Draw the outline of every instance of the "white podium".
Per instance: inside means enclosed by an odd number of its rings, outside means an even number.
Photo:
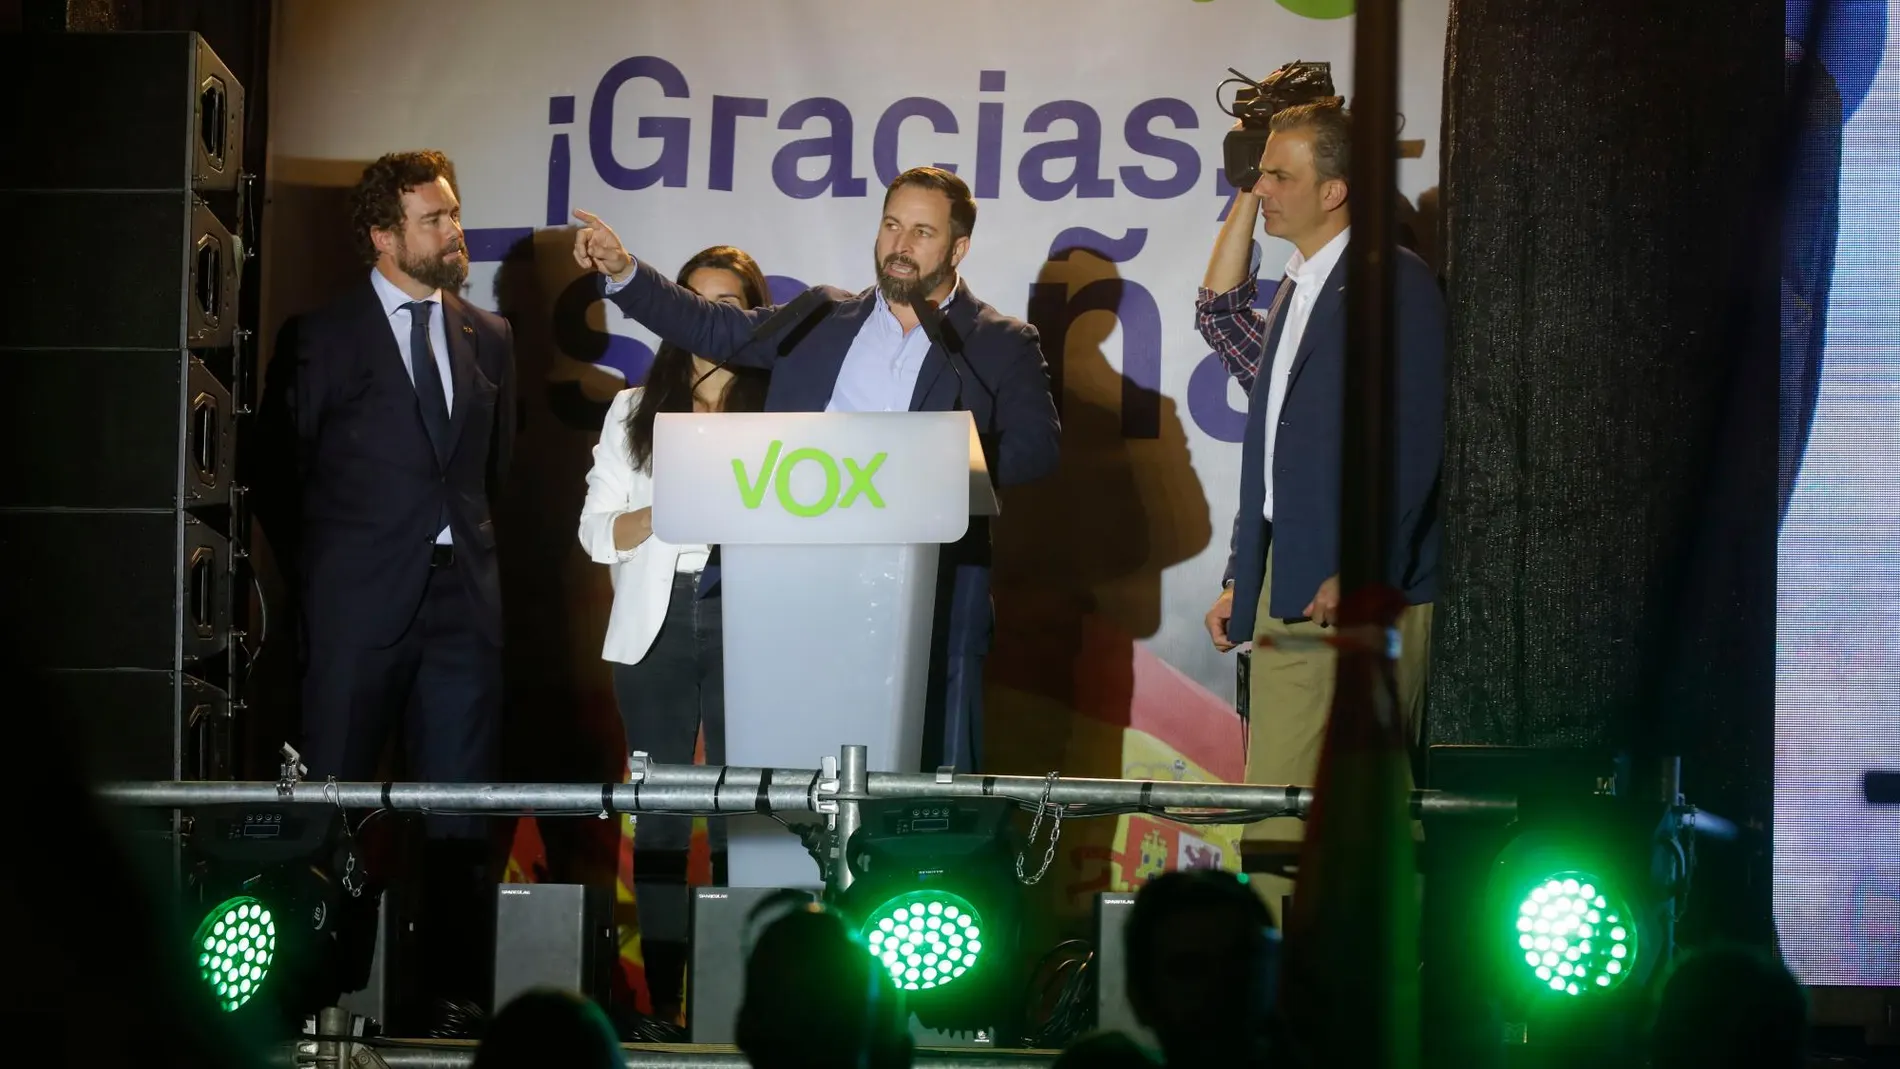
[[[655,425],[653,531],[670,544],[718,544],[721,568],[727,765],[809,768],[847,743],[867,746],[869,771],[916,771],[920,761],[939,546],[962,538],[971,515],[994,515],[998,508],[972,418],[967,412],[877,413],[661,414]],[[744,887],[802,887],[817,883],[816,866],[797,838],[768,816],[728,817],[730,885]]]

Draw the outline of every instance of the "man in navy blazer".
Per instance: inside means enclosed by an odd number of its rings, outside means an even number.
[[[335,302],[289,321],[270,363],[259,427],[264,466],[256,482],[259,515],[298,601],[302,642],[302,757],[314,779],[373,780],[389,733],[400,725],[406,776],[426,782],[482,782],[495,778],[501,707],[502,613],[491,502],[508,464],[514,429],[514,362],[510,324],[458,297],[469,266],[452,166],[439,152],[389,154],[367,167],[352,196],[356,245],[372,267]],[[431,895],[429,957],[456,998],[480,998],[480,942],[467,937],[467,925],[478,923],[486,848],[482,818],[433,816],[427,821],[432,853],[425,876],[440,892]]]
[[[627,253],[610,227],[584,211],[574,253],[581,265],[605,275],[604,292],[623,312],[666,339],[704,357],[769,368],[773,373],[765,405],[768,412],[969,411],[982,438],[993,481],[1001,487],[1024,483],[1054,472],[1058,459],[1060,429],[1036,329],[979,301],[956,272],[969,247],[977,206],[965,182],[948,171],[924,166],[899,174],[888,189],[873,254],[878,284],[861,294],[821,287],[836,306],[814,324],[806,317],[755,343],[751,335],[779,310],[771,307],[745,310],[701,299]],[[973,517],[967,536],[941,554],[928,695],[923,767],[976,771],[981,761],[982,665],[994,629],[988,583],[991,546],[988,520]],[[933,343],[913,306],[925,299],[941,307],[943,344]]]
[[[1319,638],[1334,624],[1338,613],[1344,385],[1346,249],[1349,238],[1350,113],[1336,103],[1295,106],[1275,115],[1256,186],[1238,194],[1209,265],[1198,308],[1199,328],[1234,375],[1250,388],[1239,499],[1225,586],[1205,620],[1212,641],[1222,652],[1261,638]],[[1442,450],[1445,308],[1433,273],[1416,255],[1400,248],[1395,263],[1398,313],[1390,553],[1384,581],[1403,594],[1409,607],[1401,617],[1400,702],[1416,740],[1422,713],[1431,605],[1437,589],[1439,549],[1438,481]],[[1329,648],[1256,646],[1250,657],[1247,779],[1259,783],[1313,784],[1332,695],[1334,659]],[[1268,232],[1296,248],[1264,319],[1254,309],[1254,282],[1248,260],[1256,205]],[[1249,839],[1297,842],[1298,821],[1268,821],[1249,826]]]

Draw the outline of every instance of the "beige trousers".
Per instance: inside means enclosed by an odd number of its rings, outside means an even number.
[[[1336,653],[1328,647],[1286,649],[1263,646],[1250,654],[1246,778],[1250,784],[1314,785],[1335,687]],[[1401,653],[1396,666],[1396,695],[1413,747],[1419,742],[1428,670],[1432,604],[1410,605],[1400,616]],[[1278,918],[1283,897],[1292,893],[1292,871],[1305,823],[1297,818],[1277,818],[1250,824],[1244,833],[1249,857],[1267,858],[1270,871],[1253,874],[1253,884]],[[1256,612],[1255,634],[1319,637],[1331,631],[1312,622],[1275,619],[1270,614],[1272,559],[1270,551]]]

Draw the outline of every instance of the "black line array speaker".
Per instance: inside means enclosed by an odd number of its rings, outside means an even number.
[[[0,366],[13,416],[0,422],[0,448],[12,463],[0,484],[0,612],[6,613],[11,653],[51,680],[47,692],[76,727],[93,775],[110,779],[229,779],[233,766],[233,692],[248,518],[233,478],[242,392],[238,303],[247,180],[242,173],[245,89],[196,33],[10,34],[0,43],[0,121],[9,151],[0,156],[0,209],[23,237],[0,327]]]
[[[230,504],[234,417],[230,392],[196,356],[176,350],[125,349],[103,350],[68,349],[27,352],[0,350],[5,380],[18,392],[22,418],[0,423],[0,455],[31,460],[14,468],[13,477],[0,482],[0,509],[196,509]]]
[[[240,184],[246,93],[212,49],[195,33],[9,34],[0,45],[0,69],[9,89],[10,151],[0,157],[0,189],[234,191]]]
[[[122,510],[10,510],[0,514],[0,554],[16,565],[0,570],[0,589],[18,632],[13,646],[29,665],[53,669],[182,671],[225,653],[230,638],[230,543],[209,525],[183,510]]]
[[[241,250],[235,237],[204,200],[189,191],[35,190],[0,190],[0,208],[31,255],[14,269],[9,314],[0,319],[0,348],[80,348],[223,349],[233,344]]]

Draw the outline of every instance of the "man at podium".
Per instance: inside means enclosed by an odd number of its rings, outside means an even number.
[[[745,310],[704,300],[629,254],[610,226],[583,210],[574,250],[578,263],[605,276],[604,296],[665,340],[711,359],[772,370],[765,406],[767,412],[969,411],[975,423],[996,485],[1023,484],[1053,472],[1058,460],[1060,428],[1036,329],[978,300],[956,270],[968,251],[978,207],[965,182],[948,171],[924,166],[900,174],[888,187],[874,245],[875,286],[859,294],[822,286],[787,306],[789,317],[774,307]],[[988,577],[991,543],[987,519],[973,517],[967,535],[940,554],[926,709],[923,768],[951,765],[961,772],[976,771],[981,763],[983,662],[993,632]]]

